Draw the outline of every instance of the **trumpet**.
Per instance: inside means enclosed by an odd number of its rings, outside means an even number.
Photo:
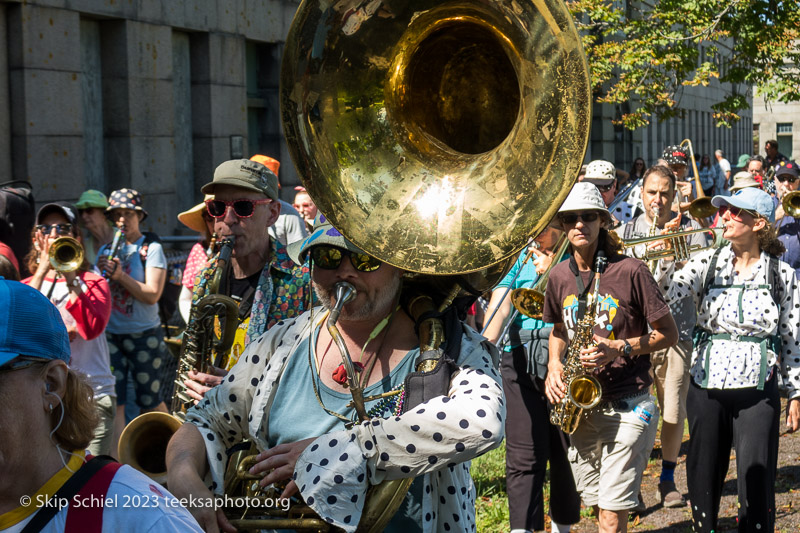
[[[724,240],[722,236],[724,228],[700,228],[661,235],[652,235],[641,238],[622,240],[623,247],[627,248],[658,241],[666,241],[667,245],[664,249],[655,250],[646,248],[644,253],[640,255],[635,254],[633,256],[646,262],[655,261],[659,259],[671,259],[677,261],[683,261],[688,260],[690,255],[696,252],[720,247]],[[692,234],[709,233],[712,237],[712,243],[706,246],[694,245],[689,245],[686,239]]]
[[[560,236],[556,244],[555,251],[550,264],[547,269],[536,281],[533,287],[529,288],[520,288],[514,289],[511,293],[511,302],[516,311],[530,318],[538,319],[542,318],[545,291],[551,269],[559,262],[569,246],[569,242],[565,234]],[[508,323],[512,323],[516,316],[512,316]]]
[[[58,272],[72,272],[77,270],[83,262],[84,258],[84,250],[81,244],[75,239],[71,237],[59,237],[52,242],[48,251],[48,257],[50,265]]]
[[[695,184],[696,182],[696,199],[692,201],[688,209],[690,213],[695,219],[700,220],[710,217],[715,214],[718,209],[711,204],[711,199],[706,197],[699,180],[699,175],[691,141],[685,138],[680,144],[682,148],[685,144],[688,149],[692,165]]]
[[[781,197],[781,204],[786,215],[794,217],[800,217],[800,191],[789,191]]]

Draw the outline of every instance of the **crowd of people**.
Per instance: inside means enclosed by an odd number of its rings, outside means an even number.
[[[304,188],[298,186],[293,205],[279,199],[279,161],[263,155],[221,162],[201,191],[203,202],[177,215],[178,222],[199,234],[184,267],[178,305],[186,330],[179,362],[166,346],[159,304],[168,274],[164,247],[158,235],[142,230],[148,212],[137,190],[85,191],[74,203],[50,202],[37,209],[27,257],[18,258],[0,242],[0,396],[7,407],[0,414],[5,437],[0,445],[0,531],[64,531],[82,523],[111,532],[135,525],[155,531],[234,531],[238,520],[222,506],[204,505],[229,487],[234,456],[252,454],[247,471],[261,490],[308,506],[322,522],[352,532],[363,520],[376,520],[385,531],[476,531],[475,494],[469,461],[505,442],[511,532],[544,531],[548,511],[552,532],[563,533],[579,522],[581,505],[592,508],[600,531],[626,531],[629,513],[642,511],[641,478],[661,427],[660,503],[666,507],[690,506],[696,532],[717,530],[720,500],[731,448],[736,450],[739,531],[773,531],[775,518],[775,482],[780,425],[800,430],[800,323],[793,314],[800,303],[800,199],[797,166],[767,141],[766,156],[741,156],[733,169],[721,150],[698,159],[682,145],[669,145],[652,167],[637,157],[629,173],[604,160],[589,161],[557,213],[486,299],[487,313],[467,316],[474,298],[435,312],[415,310],[419,299],[407,274],[355,245],[327,219]],[[161,453],[169,490],[133,468],[115,462],[125,449],[126,405],[137,413],[168,412],[184,421]],[[153,505],[81,509],[76,496],[148,499]],[[674,483],[686,419],[690,437],[686,465],[688,495]],[[375,487],[396,489],[395,506],[378,503],[385,516],[375,518]],[[514,294],[539,293],[535,312],[518,304]],[[444,335],[426,335],[429,320],[435,319]],[[543,497],[549,463],[550,509]],[[181,364],[188,355],[201,357],[188,368]],[[781,414],[781,390],[789,400]]]

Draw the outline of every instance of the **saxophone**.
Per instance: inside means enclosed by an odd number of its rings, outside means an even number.
[[[233,238],[221,241],[221,247],[216,266],[204,275],[197,289],[197,298],[191,309],[188,323],[184,334],[175,382],[175,392],[172,399],[170,414],[159,412],[148,412],[137,417],[127,425],[120,436],[119,447],[119,458],[121,463],[130,465],[162,484],[166,485],[166,448],[170,439],[184,421],[186,412],[193,404],[193,399],[187,394],[184,383],[190,370],[206,372],[211,365],[219,366],[218,358],[225,354],[232,344],[237,325],[238,307],[234,299],[219,293],[230,259],[233,247]],[[217,321],[222,325],[222,332],[218,337],[214,327]]]
[[[580,350],[597,344],[593,340],[595,317],[596,319],[600,276],[605,269],[606,259],[602,252],[598,252],[595,264],[594,286],[593,291],[587,298],[586,311],[583,317],[576,326],[574,335],[568,347],[562,378],[567,388],[567,393],[561,402],[554,405],[550,415],[550,422],[568,434],[574,433],[578,426],[583,412],[596,406],[600,401],[602,394],[602,387],[598,380],[584,369],[580,359]]]
[[[220,241],[220,250],[216,264],[211,275],[203,278],[196,294],[195,304],[191,308],[189,320],[184,335],[175,383],[175,388],[170,413],[184,422],[186,412],[193,404],[193,400],[186,392],[184,382],[188,377],[188,372],[192,370],[207,372],[210,366],[221,366],[221,360],[233,344],[237,327],[238,305],[231,297],[220,293],[220,289],[227,274],[234,243],[233,236]],[[218,321],[222,327],[222,334],[217,337],[215,325]]]

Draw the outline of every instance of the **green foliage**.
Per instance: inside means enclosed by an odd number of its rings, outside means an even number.
[[[630,101],[634,110],[620,118],[619,122],[630,129],[646,126],[654,113],[663,118],[681,115],[678,105],[683,87],[723,83],[729,93],[712,107],[718,125],[729,126],[740,118],[739,112],[748,107],[747,94],[753,86],[767,101],[800,101],[800,46],[800,3],[795,0],[653,0],[649,1],[567,0],[567,5],[576,18],[591,68],[593,89],[597,102],[618,104]]]
[[[472,463],[471,472],[476,490],[476,521],[477,531],[489,533],[503,533],[508,531],[509,518],[508,499],[506,491],[505,466],[505,442],[498,447],[475,459]]]

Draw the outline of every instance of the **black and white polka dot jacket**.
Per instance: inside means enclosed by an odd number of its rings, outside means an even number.
[[[696,384],[714,389],[733,389],[759,386],[759,377],[762,373],[762,349],[760,343],[740,341],[737,337],[760,337],[779,336],[781,341],[780,355],[770,349],[766,349],[766,372],[778,364],[790,398],[800,397],[800,289],[793,269],[783,261],[778,262],[783,290],[779,308],[773,298],[775,291],[768,287],[769,258],[764,251],[748,279],[739,279],[734,272],[732,251],[729,243],[720,251],[713,280],[705,297],[700,295],[714,250],[707,250],[696,255],[680,270],[675,273],[666,300],[672,305],[684,298],[692,298],[698,313],[697,324],[713,334],[728,334],[732,339],[714,339],[693,347],[691,374]]]
[[[368,421],[352,428],[323,435],[316,439],[299,458],[295,470],[295,480],[305,501],[325,520],[347,531],[355,531],[361,515],[367,487],[385,480],[423,476],[423,532],[475,531],[475,490],[469,471],[471,459],[499,445],[504,435],[505,404],[499,374],[494,367],[495,348],[473,330],[465,327],[458,362],[460,369],[452,378],[449,394],[426,402],[397,417]],[[254,440],[259,450],[266,449],[270,409],[279,380],[290,357],[308,355],[297,352],[297,345],[312,332],[311,314],[307,312],[298,318],[280,322],[250,345],[222,383],[207,394],[202,402],[188,412],[187,421],[195,424],[204,436],[210,468],[212,492],[220,492],[223,485],[226,448],[245,439]],[[310,382],[305,394],[314,395]],[[314,322],[322,312],[314,309]]]

